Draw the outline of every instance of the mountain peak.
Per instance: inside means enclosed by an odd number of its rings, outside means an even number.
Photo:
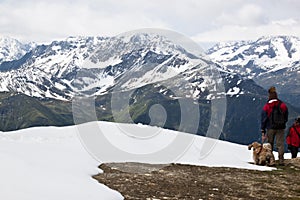
[[[6,61],[10,61],[19,59],[27,53],[34,45],[34,43],[32,43],[26,44],[22,43],[16,39],[10,37],[4,36],[0,36],[0,64]]]

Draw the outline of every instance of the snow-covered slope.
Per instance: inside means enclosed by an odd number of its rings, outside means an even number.
[[[8,133],[0,133],[0,157],[1,161],[0,172],[1,179],[0,180],[0,199],[13,200],[21,199],[28,200],[37,200],[41,199],[48,200],[70,199],[77,200],[87,199],[91,200],[106,199],[123,199],[119,193],[97,183],[91,176],[100,171],[97,168],[98,162],[91,157],[85,150],[76,136],[76,131],[75,127],[69,127],[59,128],[50,127],[46,128],[32,128],[20,131]]]
[[[74,126],[61,128],[47,127],[33,128],[7,133],[0,133],[0,157],[1,161],[0,170],[0,198],[7,200],[23,199],[26,200],[40,200],[67,199],[78,200],[87,199],[91,200],[95,199],[124,199],[118,192],[109,189],[103,185],[99,185],[97,181],[93,180],[91,176],[98,173],[98,166],[100,161],[96,161],[88,153],[89,147],[85,150],[77,135],[78,129]],[[142,128],[149,132],[159,133],[148,139],[140,139],[130,137],[124,133],[118,124],[105,122],[92,122],[90,125],[98,125],[111,143],[120,149],[135,154],[146,155],[173,144],[174,138],[179,134],[186,138],[193,138],[191,146],[187,146],[186,150],[180,158],[174,162],[198,165],[213,166],[223,166],[252,169],[265,170],[270,170],[271,168],[256,166],[247,163],[252,160],[252,153],[248,150],[246,146],[210,139],[203,137],[152,127],[144,126]],[[129,125],[131,130],[140,130],[140,125]],[[201,153],[205,147],[211,147],[211,151],[207,151],[204,157]],[[113,162],[117,161],[113,155],[109,161]],[[99,149],[103,151],[109,151],[109,149],[102,149],[100,144]],[[129,161],[125,157],[122,161]],[[82,126],[90,126],[89,124],[81,125]],[[149,160],[149,164],[154,161]]]
[[[34,45],[35,44],[23,44],[17,40],[9,37],[0,36],[0,64],[5,61],[10,61],[19,59],[27,53]]]

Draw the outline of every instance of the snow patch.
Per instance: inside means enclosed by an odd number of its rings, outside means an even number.
[[[227,92],[228,93],[226,94],[231,96],[239,94],[240,90],[240,88],[236,87],[232,87],[234,88],[230,88]]]

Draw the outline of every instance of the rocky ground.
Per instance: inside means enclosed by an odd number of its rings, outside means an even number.
[[[180,164],[160,165],[154,165],[138,163],[113,163],[103,164],[99,166],[104,172],[94,176],[95,179],[111,188],[120,192],[127,200],[136,199],[154,200],[173,199],[254,199],[271,199],[273,200],[286,199],[300,200],[300,158],[285,161],[285,166],[280,166],[276,165],[277,170],[269,171],[260,171],[221,167],[211,167],[184,165]]]

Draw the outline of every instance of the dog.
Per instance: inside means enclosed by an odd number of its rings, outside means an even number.
[[[258,165],[262,165],[273,166],[275,165],[275,158],[272,151],[272,147],[270,143],[264,143],[263,145],[257,142],[253,142],[253,143],[248,145],[248,150],[251,150],[253,147],[253,156],[254,164]]]

